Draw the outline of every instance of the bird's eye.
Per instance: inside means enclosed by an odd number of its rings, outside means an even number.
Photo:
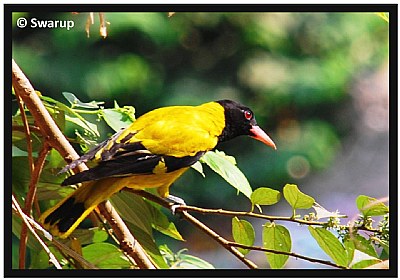
[[[252,112],[248,110],[245,110],[244,113],[244,115],[247,120],[251,120],[253,116]]]

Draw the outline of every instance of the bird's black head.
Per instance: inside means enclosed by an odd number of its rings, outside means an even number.
[[[225,127],[222,133],[219,138],[219,142],[227,141],[241,135],[247,135],[260,141],[276,149],[274,142],[270,138],[257,124],[254,114],[251,109],[237,102],[230,100],[220,100],[216,102],[224,108],[225,112]]]

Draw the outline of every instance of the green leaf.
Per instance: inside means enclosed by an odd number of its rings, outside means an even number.
[[[46,162],[45,169],[50,169],[54,168],[54,169],[63,167],[66,164],[64,158],[60,155],[58,151],[54,149],[51,149],[47,157],[46,158]]]
[[[381,260],[375,259],[371,259],[367,260],[363,260],[356,263],[351,266],[352,269],[363,269],[373,265],[381,262]]]
[[[275,204],[280,200],[281,194],[279,191],[270,188],[262,187],[257,189],[252,193],[250,198],[253,205],[259,204],[260,205],[271,205]]]
[[[283,226],[272,223],[267,222],[264,226],[263,231],[263,248],[270,249],[278,251],[286,252],[290,252],[292,244],[290,234],[287,228]],[[282,268],[288,260],[289,256],[288,255],[269,253],[271,252],[266,252],[267,259],[271,267],[271,268],[275,269]]]
[[[129,222],[126,222],[129,228],[133,235],[138,241],[159,268],[169,268],[167,264],[161,254],[158,248],[152,235],[149,234],[144,231],[140,228]]]
[[[65,112],[65,120],[74,123],[79,126],[83,128],[89,132],[95,137],[99,137],[99,133],[97,129],[97,125],[93,124],[94,123],[89,122],[79,114],[74,111],[73,109],[58,101],[46,96],[40,96],[41,100],[43,100],[45,105],[48,110],[54,110],[56,109]],[[49,105],[49,103],[55,104],[53,105]]]
[[[179,253],[174,254],[174,252],[165,244],[159,246],[159,249],[164,259],[168,264],[171,268],[175,269],[176,268],[184,268],[188,269],[192,268],[197,269],[214,269],[213,265],[209,263],[206,261],[194,256],[187,254],[182,253],[188,249],[183,249],[178,252]]]
[[[22,222],[23,223],[21,218],[15,214],[13,214],[11,218],[12,218],[12,224],[11,222],[12,227],[12,231],[15,236],[19,238],[20,238],[22,226]],[[42,248],[40,244],[37,240],[28,229],[28,237],[27,246],[35,252],[42,250]]]
[[[147,234],[152,235],[151,222],[152,224],[152,214],[146,202],[139,196],[133,194],[129,192],[119,192],[111,197],[110,200],[115,208],[123,219],[133,224],[141,229],[147,233]]]
[[[354,257],[352,262],[350,265],[351,268],[355,269],[359,269],[364,268],[382,261],[377,258],[371,256],[360,251],[356,249],[354,253]]]
[[[57,106],[53,107],[47,106],[46,108],[56,123],[60,130],[64,132],[65,130],[65,111],[59,109]]]
[[[346,248],[347,256],[347,265],[348,265],[352,262],[354,255],[355,247],[354,242],[350,239],[345,239],[343,243],[345,250]]]
[[[375,258],[378,258],[378,255],[374,247],[371,243],[372,242],[368,240],[359,234],[354,234],[351,239],[351,240],[354,244],[356,249],[366,254]]]
[[[241,244],[250,246],[254,245],[255,237],[255,232],[253,227],[252,224],[245,220],[240,220],[236,217],[235,216],[232,220],[232,232],[233,238],[236,242]],[[246,255],[250,251],[249,249],[237,248],[243,255]]]
[[[204,179],[205,177],[205,175],[203,171],[203,167],[200,161],[195,162],[192,166],[191,164],[191,166],[193,169],[200,173],[203,177]]]
[[[247,179],[244,175],[239,169],[233,162],[231,156],[226,156],[223,152],[215,151],[210,151],[203,155],[200,161],[205,163],[215,172],[221,176],[231,185],[250,199],[251,194],[252,190],[249,183]]]
[[[82,254],[85,259],[90,262],[97,267],[103,269],[124,269],[131,268],[131,264],[125,255],[115,246],[109,243],[95,243],[85,246],[82,250]]]
[[[99,107],[98,105],[104,104],[104,102],[98,102],[94,101],[88,102],[83,102],[78,99],[73,93],[67,92],[62,92],[63,96],[69,101],[73,108],[76,107],[92,109],[98,109]]]
[[[97,125],[88,121],[79,115],[77,114],[69,115],[71,114],[65,114],[67,115],[65,117],[67,121],[75,124],[90,132],[93,135],[97,137],[99,136]]]
[[[374,198],[363,195],[359,195],[356,200],[356,204],[361,213],[365,216],[378,216],[387,214],[389,211],[388,207],[383,203]]]
[[[348,258],[347,253],[344,247],[335,235],[329,231],[323,228],[318,228],[310,226],[308,228],[310,232],[313,237],[317,242],[321,249],[337,264],[343,266],[347,266],[348,262]]]
[[[152,217],[152,227],[158,231],[177,240],[181,241],[185,241],[181,235],[177,229],[174,223],[169,221],[166,215],[158,208],[152,204],[149,203],[147,206],[149,207]]]
[[[81,245],[88,245],[88,244],[104,242],[108,239],[109,235],[108,234],[104,229],[100,229],[100,228],[95,227],[93,228],[85,229],[81,229],[79,228],[74,230],[73,234],[72,232],[72,237],[77,238],[79,241]],[[68,242],[68,246],[70,242],[70,240],[69,239]]]
[[[303,193],[298,189],[297,185],[291,184],[286,184],[283,189],[283,194],[288,203],[292,206],[293,209],[307,209],[312,207],[315,201],[314,198]]]
[[[113,130],[117,132],[124,128],[128,127],[131,123],[132,124],[135,119],[134,115],[135,111],[134,107],[130,106],[127,106],[122,108],[106,109],[101,110],[100,113],[101,116],[105,121]]]
[[[195,256],[187,254],[179,254],[180,260],[172,267],[175,268],[195,269],[215,269],[213,265],[206,261]]]

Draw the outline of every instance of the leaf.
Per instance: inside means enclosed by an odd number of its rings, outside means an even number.
[[[115,208],[120,214],[123,219],[129,222],[138,227],[147,233],[147,234],[152,235],[151,222],[152,224],[152,214],[149,209],[145,201],[140,197],[131,193],[127,192],[119,192],[111,197],[110,200]]]
[[[354,244],[356,249],[375,258],[378,258],[378,254],[376,252],[374,247],[369,240],[368,240],[359,234],[356,234],[352,236],[351,240]]]
[[[363,260],[352,265],[351,268],[354,269],[363,269],[378,263],[382,262],[381,260],[377,259],[371,259],[367,260]]]
[[[65,161],[64,159],[57,150],[53,149],[51,149],[47,157],[46,158],[46,164],[44,168],[47,169],[60,168],[64,166],[65,166]]]
[[[180,261],[173,267],[176,268],[195,269],[215,269],[213,265],[206,261],[198,257],[192,255],[186,254],[180,254],[179,257],[180,257]]]
[[[152,215],[152,227],[158,231],[177,240],[181,241],[185,241],[181,235],[177,229],[174,223],[169,221],[167,217],[160,209],[149,203],[149,204],[146,205],[149,207],[151,215]]]
[[[267,249],[272,249],[278,251],[286,252],[290,252],[292,244],[290,234],[286,227],[272,223],[267,222],[264,226],[263,231],[263,247]],[[271,252],[266,252],[267,259],[272,269],[282,268],[288,260],[289,256],[288,255],[269,253]]]
[[[353,260],[350,265],[351,268],[355,269],[359,269],[364,268],[382,261],[377,258],[371,257],[371,256],[360,251],[356,249],[354,252],[354,256]]]
[[[121,269],[125,268],[126,269],[131,267],[131,264],[127,258],[116,246],[109,243],[96,243],[85,246],[82,250],[82,254],[85,259],[90,262],[94,265],[99,268],[106,269]]]
[[[262,205],[271,205],[275,204],[280,200],[281,194],[279,191],[270,188],[262,187],[257,189],[252,193],[250,198],[253,205],[257,204]]]
[[[192,165],[191,166],[193,169],[200,173],[203,177],[204,179],[205,177],[205,175],[203,171],[203,167],[201,163],[199,162],[201,161],[198,161],[196,162]]]
[[[210,151],[202,156],[201,161],[205,163],[215,172],[221,176],[231,185],[250,199],[251,194],[252,190],[249,183],[247,179],[244,175],[239,169],[233,162],[231,156],[226,156],[223,152],[215,151]]]
[[[73,93],[67,92],[62,92],[63,96],[69,101],[72,106],[72,108],[76,107],[92,109],[98,109],[99,107],[98,105],[104,104],[104,102],[98,102],[94,101],[88,102],[83,102],[78,99]]]
[[[306,209],[311,208],[315,201],[312,197],[305,194],[300,191],[296,185],[292,184],[286,184],[283,189],[283,194],[288,203],[292,206],[293,209]]]
[[[255,232],[253,227],[252,224],[245,220],[240,220],[236,217],[235,216],[232,220],[232,232],[233,238],[236,242],[241,244],[250,246],[254,245],[255,237]],[[237,248],[243,255],[245,255],[251,251],[249,249]]]
[[[209,263],[206,261],[194,256],[187,254],[182,253],[188,249],[183,249],[178,252],[179,253],[174,254],[174,252],[165,244],[159,246],[159,249],[164,259],[168,264],[171,268],[180,268],[191,269],[189,268],[196,269],[214,269],[213,265]]]
[[[389,211],[388,207],[383,203],[374,198],[363,195],[359,195],[356,200],[356,204],[361,213],[365,216],[378,216],[387,214]]]
[[[352,261],[354,256],[355,246],[351,239],[345,239],[343,243],[345,250],[346,248],[347,256],[347,265],[349,265]]]
[[[163,258],[158,248],[152,235],[147,233],[140,228],[129,222],[126,222],[129,228],[133,235],[138,241],[140,245],[144,248],[146,252],[156,264],[159,268],[169,268],[167,264]]]
[[[317,228],[310,226],[308,228],[310,232],[313,237],[317,242],[321,249],[337,264],[343,266],[347,266],[348,262],[347,261],[347,255],[346,251],[344,247],[333,233],[323,228]]]
[[[52,98],[45,96],[40,96],[41,100],[43,100],[45,105],[48,110],[54,110],[54,106],[52,105],[47,104],[49,103],[53,103],[56,107],[57,109],[62,111],[65,112],[65,120],[69,121],[85,129],[89,132],[94,136],[99,137],[99,133],[97,129],[97,125],[94,124],[89,122],[79,114],[74,111],[73,109],[58,101]]]
[[[77,238],[82,245],[82,246],[90,244],[95,243],[105,242],[108,238],[109,236],[107,232],[105,230],[97,228],[98,227],[94,227],[92,228],[86,229],[82,229],[78,228],[74,230],[73,235],[73,237]]]
[[[97,125],[88,121],[79,115],[77,114],[69,115],[71,114],[66,114],[65,117],[68,122],[71,122],[79,126],[88,131],[93,135],[97,137],[99,136]]]
[[[135,119],[134,115],[135,111],[134,107],[130,106],[127,106],[122,108],[104,109],[99,112],[101,116],[105,121],[113,130],[117,132],[133,123]]]

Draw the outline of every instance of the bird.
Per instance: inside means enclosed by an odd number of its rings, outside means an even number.
[[[62,186],[73,185],[80,185],[77,189],[42,214],[39,219],[40,223],[55,236],[63,239],[68,237],[76,228],[99,204],[126,187],[141,190],[147,188],[156,188],[160,198],[174,198],[169,192],[170,187],[189,167],[195,163],[207,152],[214,149],[218,144],[242,135],[247,135],[275,149],[276,145],[268,135],[258,126],[253,111],[249,108],[235,101],[225,99],[209,102],[195,106],[170,106],[158,108],[148,112],[139,117],[131,124],[113,135],[93,148],[78,159],[71,162],[59,172],[64,173],[83,163],[90,161],[94,166],[86,170],[67,177],[61,184]]]

